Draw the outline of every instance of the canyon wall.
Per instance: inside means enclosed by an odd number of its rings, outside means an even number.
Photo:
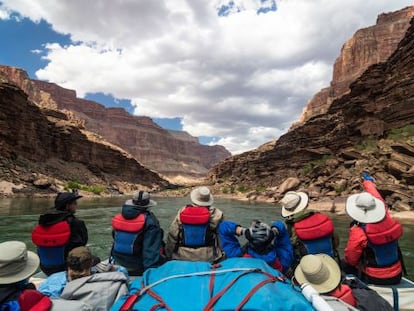
[[[385,61],[396,49],[399,43],[404,36],[410,24],[411,17],[414,17],[414,7],[408,7],[398,11],[388,13],[384,13],[378,16],[376,25],[359,30],[343,45],[340,55],[336,60],[333,69],[333,76],[329,87],[323,89],[315,95],[306,105],[298,122],[293,125],[293,128],[316,115],[325,113],[333,100],[340,97],[349,92],[349,85],[358,78],[370,65]]]
[[[392,208],[403,210],[414,210],[414,27],[412,21],[406,34],[392,55],[384,62],[372,65],[357,79],[350,86],[350,91],[345,95],[334,100],[325,113],[317,114],[279,138],[272,148],[258,149],[229,158],[214,167],[209,174],[210,180],[225,192],[237,188],[250,191],[248,197],[253,198],[259,195],[263,195],[272,201],[280,198],[286,190],[302,190],[310,193],[311,198],[321,198],[342,196],[361,191],[361,173],[367,169],[376,179],[377,185]]]
[[[210,168],[221,160],[231,155],[223,146],[213,146],[201,145],[196,138],[183,131],[170,131],[162,128],[155,123],[150,118],[134,116],[130,114],[122,108],[107,108],[94,101],[77,98],[75,91],[63,88],[55,84],[37,80],[30,80],[25,72],[16,68],[5,66],[0,66],[0,71],[11,81],[21,88],[28,94],[30,99],[41,107],[68,111],[72,121],[80,126],[101,136],[106,140],[120,147],[128,152],[146,167],[152,169],[173,182],[185,182],[204,178]]]

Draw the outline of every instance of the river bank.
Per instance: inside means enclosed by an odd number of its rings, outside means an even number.
[[[316,210],[316,211],[333,213],[337,215],[346,215],[345,207],[346,197],[336,197],[332,199],[328,198],[309,202],[309,209]],[[264,203],[276,204],[275,200],[264,196],[256,196],[254,200],[249,199],[245,193],[230,193],[225,194],[221,193],[216,193],[213,188],[214,196],[218,198]],[[0,198],[8,198],[27,197],[27,195],[18,192],[14,193],[13,189],[20,189],[21,185],[16,185],[10,182],[4,181],[0,181]],[[153,194],[154,197],[185,197],[189,195],[191,188],[183,188],[179,190],[173,190],[158,192]],[[404,223],[414,223],[414,211],[404,211],[398,212],[391,210],[391,213],[393,217]],[[32,197],[54,197],[57,193],[51,192],[47,193],[39,191],[38,193],[33,193]],[[81,195],[85,197],[113,197],[113,194],[101,195],[81,191]]]

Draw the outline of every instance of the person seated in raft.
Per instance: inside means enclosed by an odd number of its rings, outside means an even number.
[[[324,253],[329,255],[340,263],[339,255],[337,248],[339,245],[339,237],[334,231],[334,225],[330,217],[322,213],[314,211],[308,210],[309,196],[303,192],[288,191],[278,204],[282,209],[281,214],[284,219],[294,250],[295,261],[294,268],[299,262],[301,257],[308,254],[313,254]]]
[[[165,249],[167,257],[171,259],[175,259],[193,261],[203,261],[216,262],[222,259],[224,255],[220,243],[217,228],[223,217],[223,212],[213,206],[214,199],[208,187],[203,186],[192,190],[190,196],[191,204],[180,209],[170,226]]]
[[[52,307],[52,302],[48,297],[37,291],[35,285],[29,282],[29,278],[35,273],[39,266],[40,261],[38,256],[33,252],[27,250],[25,243],[18,241],[8,241],[0,243],[0,310],[9,311],[28,310],[49,311]]]
[[[138,191],[133,195],[132,199],[127,200],[122,207],[122,212],[114,217],[112,220],[113,236],[114,240],[111,253],[114,263],[121,265],[127,269],[130,275],[141,275],[146,269],[159,266],[164,263],[166,259],[163,254],[163,237],[164,233],[156,216],[150,210],[150,208],[156,206],[156,202],[150,199],[150,194],[145,191]]]
[[[108,310],[118,298],[129,293],[128,286],[128,274],[125,268],[104,263],[94,266],[97,268],[101,268],[101,272],[97,269],[92,269],[93,265],[93,257],[88,248],[84,247],[76,247],[68,254],[67,263],[67,271],[55,273],[50,276],[40,284],[39,291],[45,295],[54,298],[61,298],[53,302],[61,302],[60,299],[80,301],[93,308],[90,310]]]
[[[348,197],[346,203],[346,212],[353,220],[350,225],[349,232],[349,236],[344,253],[343,269],[348,273],[358,274],[364,282],[380,285],[387,285],[398,284],[402,277],[402,273],[404,269],[401,252],[399,248],[398,241],[403,232],[402,225],[392,218],[382,197],[377,190],[372,177],[367,172],[363,172],[362,183],[365,192],[354,194]]]
[[[58,193],[55,199],[54,208],[48,211],[44,214],[40,215],[38,224],[34,229],[32,233],[32,241],[37,247],[37,251],[40,258],[40,269],[47,275],[57,272],[66,270],[65,264],[67,255],[73,248],[86,245],[88,241],[88,232],[84,221],[78,219],[75,215],[78,206],[76,201],[83,197],[76,191]],[[100,262],[99,258],[95,257],[95,262]]]
[[[227,258],[236,257],[250,257],[262,259],[272,267],[284,273],[289,270],[293,262],[293,249],[286,228],[282,221],[276,221],[270,225],[255,219],[251,224],[249,228],[245,228],[231,221],[223,221],[219,226],[219,234],[222,245]],[[237,237],[246,237],[247,243],[242,247]]]
[[[374,291],[370,289],[364,284],[357,280],[350,280],[342,279],[340,267],[334,259],[326,254],[310,254],[302,257],[299,264],[295,269],[293,281],[299,285],[310,284],[318,293],[335,297],[360,310],[373,311],[392,311],[393,309],[389,303]]]

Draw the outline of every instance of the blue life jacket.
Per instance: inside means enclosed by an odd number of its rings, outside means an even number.
[[[128,219],[124,218],[121,214],[116,215],[112,220],[112,226],[114,230],[114,242],[113,251],[114,255],[118,254],[125,255],[137,255],[141,253],[142,247],[143,231],[146,219],[145,213],[140,213],[137,217],[132,219]]]
[[[47,226],[37,224],[32,233],[32,242],[37,246],[37,250],[40,260],[40,267],[47,275],[60,271],[64,271],[66,268],[65,255],[65,249],[69,242],[71,231],[69,222],[66,219],[57,223]]]
[[[398,240],[402,235],[402,226],[391,217],[387,215],[381,222],[377,223],[363,225],[362,227],[367,236],[368,242],[365,254],[367,262],[367,266],[374,267],[385,267],[393,264],[400,260],[398,248]]]
[[[179,241],[180,245],[188,247],[192,247],[209,246],[212,241],[210,234],[209,225],[210,213],[208,207],[190,206],[186,206],[181,212],[179,216],[180,217],[181,227]]]

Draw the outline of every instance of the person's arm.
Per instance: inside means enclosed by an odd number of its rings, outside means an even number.
[[[287,271],[292,265],[294,260],[293,249],[287,229],[282,221],[276,221],[272,223],[271,227],[275,234],[274,246],[276,250],[276,253],[281,264],[283,268],[283,272]]]
[[[220,239],[222,247],[227,257],[227,258],[238,257],[242,256],[243,252],[239,242],[236,236],[237,235],[239,236],[243,234],[243,228],[239,225],[233,222],[229,221],[222,221],[218,227],[218,232]]]
[[[69,248],[72,249],[76,247],[83,246],[87,245],[88,239],[88,232],[85,224],[84,221],[78,219],[74,217],[70,220],[70,222],[71,232],[69,244]]]
[[[170,226],[167,238],[165,249],[165,251],[167,258],[171,258],[176,246],[177,242],[178,242],[179,228],[180,224],[179,217],[181,210],[180,210],[174,219]]]
[[[385,204],[385,201],[381,195],[378,191],[374,182],[374,178],[367,172],[363,172],[362,177],[362,185],[364,189],[364,191],[369,193],[376,198],[384,202]]]
[[[367,238],[364,231],[361,227],[357,225],[353,225],[349,230],[349,237],[344,252],[344,256],[345,262],[352,266],[357,267],[359,263],[362,254],[367,245]]]
[[[161,245],[163,237],[163,232],[159,225],[157,220],[152,217],[153,216],[148,215],[144,230],[143,249],[142,248],[143,258],[143,265],[145,270],[151,267],[156,267],[161,263],[160,256]]]
[[[60,297],[61,294],[67,283],[67,275],[66,271],[56,273],[52,274],[43,281],[39,286],[38,290],[43,294],[47,296],[56,298]]]

